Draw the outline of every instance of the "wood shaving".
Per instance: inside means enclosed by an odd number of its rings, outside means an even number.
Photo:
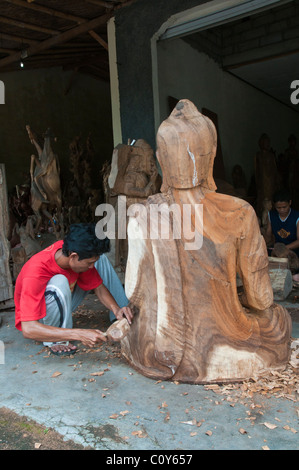
[[[283,370],[272,369],[264,373],[260,376],[250,378],[239,383],[219,385],[217,384],[205,385],[205,390],[212,390],[217,394],[223,394],[228,396],[227,400],[232,402],[231,394],[234,393],[240,398],[253,398],[255,393],[263,395],[266,399],[272,397],[287,399],[295,402],[299,402],[299,340],[297,339],[291,343],[291,354],[289,362]]]

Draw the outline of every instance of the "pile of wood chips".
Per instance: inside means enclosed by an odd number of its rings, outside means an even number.
[[[299,402],[299,338],[291,342],[291,355],[290,360],[287,366],[284,370],[274,370],[268,371],[257,378],[253,377],[240,383],[232,384],[218,385],[216,384],[206,385],[204,389],[211,390],[217,393],[231,396],[233,392],[240,398],[253,398],[255,393],[262,395],[268,398],[272,396],[279,398],[287,399],[295,402]]]

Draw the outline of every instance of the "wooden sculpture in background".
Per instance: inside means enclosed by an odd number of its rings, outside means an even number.
[[[289,144],[288,148],[285,152],[285,160],[287,160],[289,164],[288,185],[291,195],[292,203],[292,207],[298,210],[299,208],[299,155],[296,146],[297,141],[295,135],[290,135],[288,140]]]
[[[259,144],[260,150],[256,153],[254,161],[257,194],[256,211],[258,216],[261,217],[263,205],[265,199],[272,200],[273,194],[280,188],[280,179],[276,163],[275,154],[271,147],[270,140],[267,134],[262,134],[259,140]]]
[[[76,136],[70,144],[69,146],[70,150],[70,170],[73,175],[73,181],[74,185],[78,188],[81,199],[92,189],[92,172],[91,163],[94,156],[94,151],[91,140],[91,135],[89,134],[86,140],[85,147],[81,142],[81,136]]]
[[[291,190],[290,185],[290,173],[292,164],[298,157],[298,152],[296,148],[296,144],[297,140],[295,135],[291,134],[288,139],[288,148],[284,152],[279,154],[277,158],[277,167],[280,177],[282,187]]]
[[[263,202],[260,220],[260,227],[262,235],[265,235],[267,228],[269,220],[269,212],[272,208],[272,200],[270,199],[265,198],[263,201]]]
[[[289,359],[291,323],[289,314],[282,306],[273,304],[273,295],[268,270],[268,258],[265,242],[260,233],[258,222],[253,208],[244,200],[215,192],[213,176],[213,163],[216,151],[217,133],[212,122],[200,113],[189,100],[181,100],[166,121],[160,125],[157,135],[157,155],[163,174],[162,192],[150,197],[136,216],[129,217],[128,230],[129,250],[126,274],[126,293],[135,314],[130,330],[122,342],[122,353],[132,366],[145,375],[157,379],[196,383],[220,382],[240,380],[257,375],[265,369],[285,366]],[[168,237],[150,237],[151,211],[162,205],[171,209],[175,216],[165,217],[165,210],[160,212],[159,224],[170,231]],[[244,291],[239,299],[236,282],[237,272],[243,281]],[[190,230],[185,229],[190,223],[196,238],[192,240]],[[191,217],[183,218],[191,207]]]
[[[9,300],[13,298],[13,286],[10,269],[9,263],[10,255],[10,244],[8,240],[9,226],[9,211],[7,191],[6,178],[5,165],[2,163],[0,163],[0,205],[1,209],[0,214],[0,302]]]
[[[145,201],[148,196],[159,192],[161,184],[161,178],[158,172],[152,148],[144,139],[139,139],[132,145],[120,144],[114,149],[112,159],[110,174],[108,178],[108,183],[110,191],[110,197],[121,196],[125,196],[127,209],[133,204]],[[127,239],[117,239],[116,248],[116,258],[115,265],[126,264],[128,247],[127,246]]]
[[[132,145],[126,145],[122,144],[117,146],[113,151],[111,170],[108,180],[108,184],[114,194],[119,194],[126,195],[128,200],[128,205],[140,201],[140,199],[145,199],[150,195],[159,191],[161,184],[161,178],[158,173],[152,148],[144,139],[139,139]]]
[[[235,190],[236,196],[242,198],[246,198],[247,192],[247,186],[245,174],[241,165],[237,164],[233,166],[232,174],[232,178],[233,186]]]
[[[38,153],[38,157],[32,154],[31,159],[30,173],[31,177],[31,206],[37,220],[34,229],[37,233],[44,217],[51,223],[54,232],[58,239],[59,235],[63,235],[62,210],[62,203],[60,181],[60,169],[57,155],[52,151],[51,142],[53,138],[50,128],[46,131],[43,144],[40,144],[37,137],[27,124],[26,129],[31,143],[35,146]],[[55,211],[58,224],[55,224],[53,216]]]
[[[96,180],[93,165],[95,158],[95,153],[91,139],[91,133],[86,137],[86,141],[82,143],[81,135],[74,137],[69,146],[70,152],[70,169],[71,177],[65,187],[64,192],[64,208],[65,220],[69,225],[74,223],[95,221],[95,209],[100,202],[103,196],[100,188],[95,189],[93,185],[98,184]]]

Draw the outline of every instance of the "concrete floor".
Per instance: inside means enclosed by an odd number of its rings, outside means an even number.
[[[141,375],[131,368],[121,356],[118,344],[87,351],[81,347],[79,352],[72,357],[49,356],[40,343],[27,340],[14,328],[14,311],[0,311],[3,322],[0,331],[0,339],[4,345],[4,357],[0,366],[0,405],[50,428],[76,443],[98,450],[129,451],[149,450],[156,453],[169,450],[182,452],[200,450],[299,450],[299,427],[298,423],[299,403],[294,400],[296,396],[277,398],[276,394],[256,393],[247,393],[241,385],[233,386],[231,390],[224,387],[213,389],[204,386],[155,381]],[[91,294],[75,316],[75,326],[99,326],[99,322],[91,315],[101,309],[101,326],[105,329],[108,325],[108,314]],[[292,298],[288,303],[293,320],[293,337],[299,338],[299,303]]]

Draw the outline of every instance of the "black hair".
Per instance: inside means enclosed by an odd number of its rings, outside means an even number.
[[[86,259],[101,255],[110,251],[110,241],[106,236],[104,239],[100,239],[96,236],[95,227],[95,223],[80,223],[76,224],[73,224],[70,226],[69,231],[65,237],[64,242],[62,248],[62,252],[65,256],[69,256],[73,252],[77,253],[79,257],[79,260]]]
[[[290,202],[291,198],[291,196],[289,190],[285,189],[281,189],[277,191],[276,191],[273,196],[273,201],[274,203],[281,202]]]

